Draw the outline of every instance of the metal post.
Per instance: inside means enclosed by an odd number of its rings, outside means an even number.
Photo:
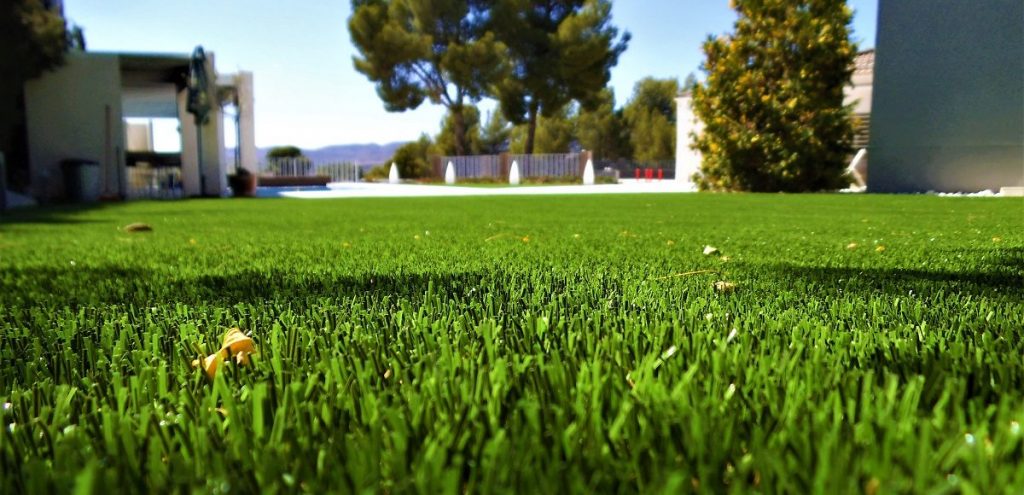
[[[5,160],[3,152],[0,152],[0,212],[5,211],[6,209],[6,171]]]

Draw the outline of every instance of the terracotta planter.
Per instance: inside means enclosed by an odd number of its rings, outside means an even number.
[[[229,176],[229,186],[231,189],[234,197],[251,197],[255,196],[257,185],[257,175],[249,173],[251,174],[238,174]]]

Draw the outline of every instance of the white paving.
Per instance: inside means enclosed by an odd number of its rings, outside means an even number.
[[[308,199],[389,197],[445,197],[490,196],[557,195],[596,194],[676,193],[691,192],[696,191],[692,183],[672,180],[654,181],[627,179],[615,184],[540,186],[478,187],[407,184],[367,183],[328,183],[328,190],[282,190],[260,196],[271,196]]]

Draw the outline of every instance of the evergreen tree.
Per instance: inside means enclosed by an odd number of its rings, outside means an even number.
[[[676,132],[676,98],[679,92],[678,80],[672,79],[659,80],[651,77],[647,77],[636,83],[632,97],[624,108],[624,117],[629,130],[630,141],[634,160],[641,162],[650,162],[671,159],[675,156]]]
[[[350,36],[360,55],[354,57],[355,68],[376,83],[378,93],[388,111],[403,111],[416,108],[425,100],[445,106],[451,115],[455,155],[469,152],[466,137],[467,127],[463,118],[465,105],[478,101],[492,82],[500,78],[502,46],[487,28],[491,0],[352,0],[352,15],[349,20]]]
[[[538,119],[534,131],[533,151],[528,150],[530,124],[521,124],[513,128],[511,137],[510,152],[518,154],[549,153],[568,153],[574,140],[573,123],[570,117],[569,107],[565,106],[550,115],[541,115]]]
[[[498,154],[507,149],[511,135],[512,129],[500,110],[496,110],[489,113],[487,124],[481,131],[481,153],[486,154]]]
[[[59,9],[50,2],[39,0],[5,0],[0,6],[0,152],[4,152],[8,160],[13,186],[17,188],[26,185],[28,180],[27,158],[12,159],[15,151],[24,153],[23,146],[15,142],[16,129],[21,125],[24,112],[21,104],[24,83],[62,64],[69,45],[65,21]]]
[[[704,125],[704,131],[696,137],[695,146],[703,155],[702,170],[696,179],[701,188],[714,190],[795,191],[834,190],[850,184],[845,177],[845,163],[850,153],[853,131],[850,108],[843,106],[844,88],[850,81],[856,48],[850,40],[851,11],[844,0],[733,0],[739,16],[733,34],[710,39],[704,44],[706,81],[695,86],[693,92],[693,109]]]
[[[462,106],[462,123],[464,131],[463,148],[461,153],[457,147],[458,139],[456,135],[457,119],[451,110],[443,119],[441,130],[434,142],[435,151],[442,155],[455,155],[466,154],[473,155],[481,153],[482,148],[479,110],[473,105]]]
[[[611,25],[611,4],[609,0],[495,0],[491,18],[494,31],[507,48],[508,76],[498,81],[493,88],[505,117],[515,124],[526,125],[523,152],[534,153],[539,115],[552,118],[574,100],[590,110],[599,104],[599,94],[610,79],[610,71],[627,45],[630,34],[618,35],[618,29]]]
[[[434,146],[429,136],[424,133],[418,140],[407,143],[399,147],[395,152],[392,158],[384,167],[388,168],[392,162],[398,167],[400,178],[407,179],[414,179],[418,178],[429,177],[432,173],[429,157],[434,151]]]
[[[287,145],[283,146],[277,146],[270,149],[266,155],[268,159],[297,158],[300,158],[304,156],[301,149],[292,145]]]
[[[610,88],[606,88],[600,94],[600,104],[591,110],[580,108],[574,118],[574,133],[577,141],[583,149],[591,151],[595,158],[612,160],[622,158],[629,158],[632,154],[630,146],[628,128],[625,126],[623,112],[615,109],[615,98],[614,91]]]

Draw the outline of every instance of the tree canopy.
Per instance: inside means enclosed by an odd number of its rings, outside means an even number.
[[[488,28],[491,0],[352,0],[352,14],[349,20],[350,36],[359,53],[354,59],[355,68],[376,84],[378,94],[389,111],[402,111],[416,108],[425,100],[447,107],[452,118],[455,154],[469,152],[462,107],[483,98],[490,84],[499,78],[504,47]]]
[[[298,158],[303,157],[303,153],[301,149],[295,146],[289,145],[279,146],[271,148],[267,153],[267,158],[271,159],[292,158]]]
[[[658,79],[647,77],[636,83],[632,97],[623,110],[624,117],[629,130],[630,141],[634,159],[641,162],[650,162],[674,158],[676,141],[676,98],[679,92],[679,82],[675,79]]]
[[[611,69],[627,46],[630,36],[627,32],[620,37],[618,29],[611,24],[611,3],[607,0],[495,0],[492,25],[497,36],[507,47],[508,76],[496,82],[494,91],[505,117],[515,124],[526,124],[525,153],[533,153],[538,114],[552,118],[574,99],[587,109],[600,105],[600,93],[608,83]]]
[[[509,123],[504,117],[499,109],[489,113],[488,119],[486,124],[481,131],[481,153],[488,154],[496,154],[500,153],[508,148],[511,135],[512,129]]]
[[[13,145],[14,128],[21,119],[22,112],[19,105],[24,83],[63,63],[65,53],[70,45],[64,19],[59,10],[40,0],[6,0],[0,6],[0,151],[10,152]],[[77,38],[82,39],[79,29]],[[25,164],[14,164],[17,168]],[[18,182],[26,178],[19,178]]]
[[[434,150],[442,155],[479,154],[482,149],[479,111],[475,105],[466,105],[462,107],[463,147],[460,153],[457,144],[458,138],[456,134],[457,120],[453,110],[448,112],[442,122],[441,129],[434,142]]]
[[[600,103],[592,109],[579,108],[573,121],[575,137],[581,147],[592,152],[595,158],[612,160],[632,157],[629,139],[629,131],[626,127],[622,109],[616,109],[615,94],[611,88],[607,88],[599,94]]]
[[[702,189],[764,191],[808,191],[837,189],[850,184],[845,175],[845,164],[852,150],[853,129],[850,109],[843,104],[844,88],[850,81],[856,49],[850,38],[851,11],[844,0],[733,0],[738,16],[734,33],[709,39],[704,43],[706,81],[693,88],[693,109],[704,125],[704,131],[696,137],[695,146],[703,155],[698,184]]]
[[[424,134],[417,140],[402,145],[395,152],[390,163],[395,163],[399,171],[399,175],[404,179],[412,179],[428,177],[432,174],[429,158],[434,149],[434,145],[428,135]]]
[[[527,124],[523,124],[513,127],[511,134],[510,152],[518,154],[549,153],[568,153],[574,140],[574,126],[569,106],[568,105],[549,115],[540,115],[536,123],[533,144],[533,150],[529,150],[530,139],[529,135],[531,126]]]

